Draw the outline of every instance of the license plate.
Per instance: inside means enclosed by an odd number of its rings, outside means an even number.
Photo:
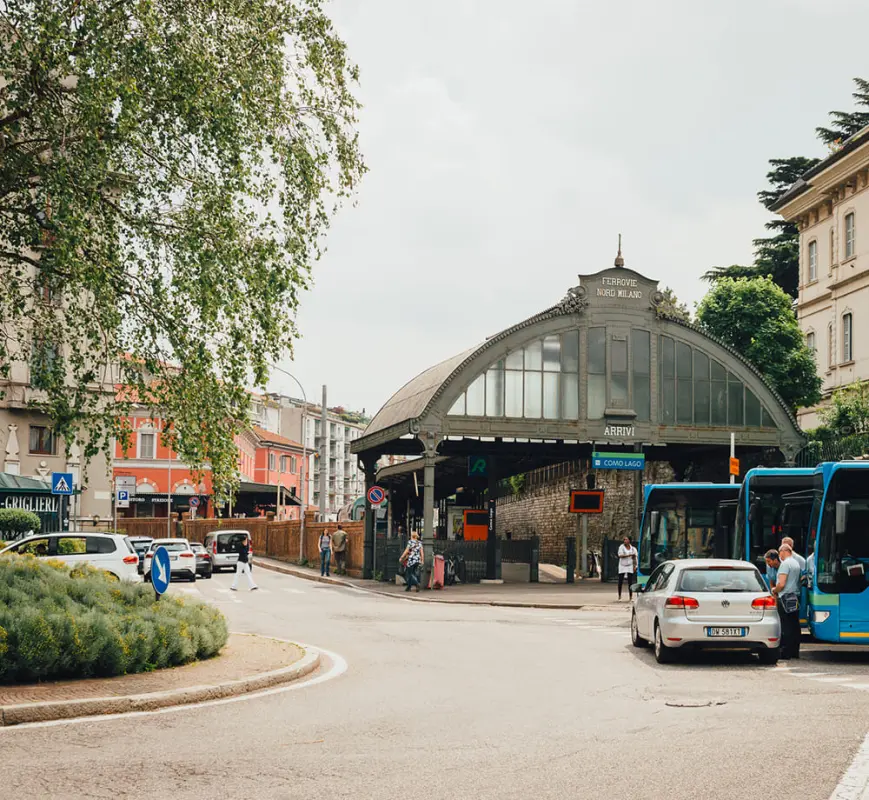
[[[708,637],[744,637],[746,634],[746,628],[740,627],[706,627],[706,633]]]
[[[238,556],[237,554],[230,554],[232,555],[228,555],[227,558],[232,561],[233,561],[237,560]]]

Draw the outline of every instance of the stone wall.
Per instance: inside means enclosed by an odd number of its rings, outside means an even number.
[[[496,526],[499,537],[504,538],[509,530],[513,539],[526,539],[537,533],[541,542],[540,562],[562,565],[566,562],[566,537],[578,535],[578,515],[568,512],[570,489],[585,489],[588,467],[586,462],[574,470],[561,470],[555,473],[553,479],[540,483],[536,481],[527,489],[516,495],[502,498],[497,501]],[[602,514],[589,515],[589,548],[600,551],[603,538],[620,538],[628,533],[636,542],[639,510],[635,501],[635,473],[628,471],[597,471],[595,487],[605,490],[604,510]],[[645,483],[665,483],[673,480],[673,470],[667,462],[646,463],[644,478]]]

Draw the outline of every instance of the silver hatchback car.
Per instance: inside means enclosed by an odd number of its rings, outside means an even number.
[[[695,559],[668,561],[658,566],[650,576],[645,586],[636,591],[631,621],[632,642],[637,648],[653,642],[656,659],[660,664],[672,661],[678,653],[691,649],[734,649],[755,651],[763,664],[774,664],[779,660],[781,629],[775,599],[768,592],[757,568],[748,562],[735,560]]]

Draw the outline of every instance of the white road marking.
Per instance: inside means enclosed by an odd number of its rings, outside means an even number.
[[[323,674],[310,679],[303,679],[270,689],[263,690],[259,692],[220,699],[145,711],[141,711],[30,723],[11,726],[0,726],[0,735],[13,733],[18,730],[40,727],[50,727],[146,716],[194,710],[201,708],[239,702],[301,689],[320,684],[338,677],[346,672],[349,666],[346,660],[338,654],[328,650],[276,637],[267,637],[293,644],[297,644],[308,650],[315,651],[328,657],[332,663],[330,668]]]
[[[295,594],[306,594],[303,590],[285,587],[282,590],[288,593]]]
[[[869,734],[866,735],[850,766],[841,779],[828,800],[867,800],[869,796]]]
[[[812,678],[815,682],[836,683],[841,683],[845,684],[855,679],[855,676],[829,676],[827,677],[816,677]]]

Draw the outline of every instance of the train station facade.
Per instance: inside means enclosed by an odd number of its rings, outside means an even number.
[[[759,372],[730,347],[672,313],[656,281],[624,266],[620,256],[613,268],[579,276],[579,281],[557,304],[418,374],[388,400],[352,447],[364,466],[367,486],[381,484],[390,491],[390,516],[408,525],[417,514],[424,541],[435,538],[434,510],[439,502],[458,493],[471,492],[492,517],[495,513],[494,497],[500,480],[549,465],[590,457],[593,451],[644,453],[647,462],[667,461],[679,479],[688,463],[720,462],[722,480],[727,480],[730,436],[735,433],[738,455],[775,452],[783,463],[791,462],[805,441],[792,412]],[[384,455],[418,456],[408,462],[376,470],[377,461]],[[366,533],[366,566],[374,556],[374,515],[370,515]]]

